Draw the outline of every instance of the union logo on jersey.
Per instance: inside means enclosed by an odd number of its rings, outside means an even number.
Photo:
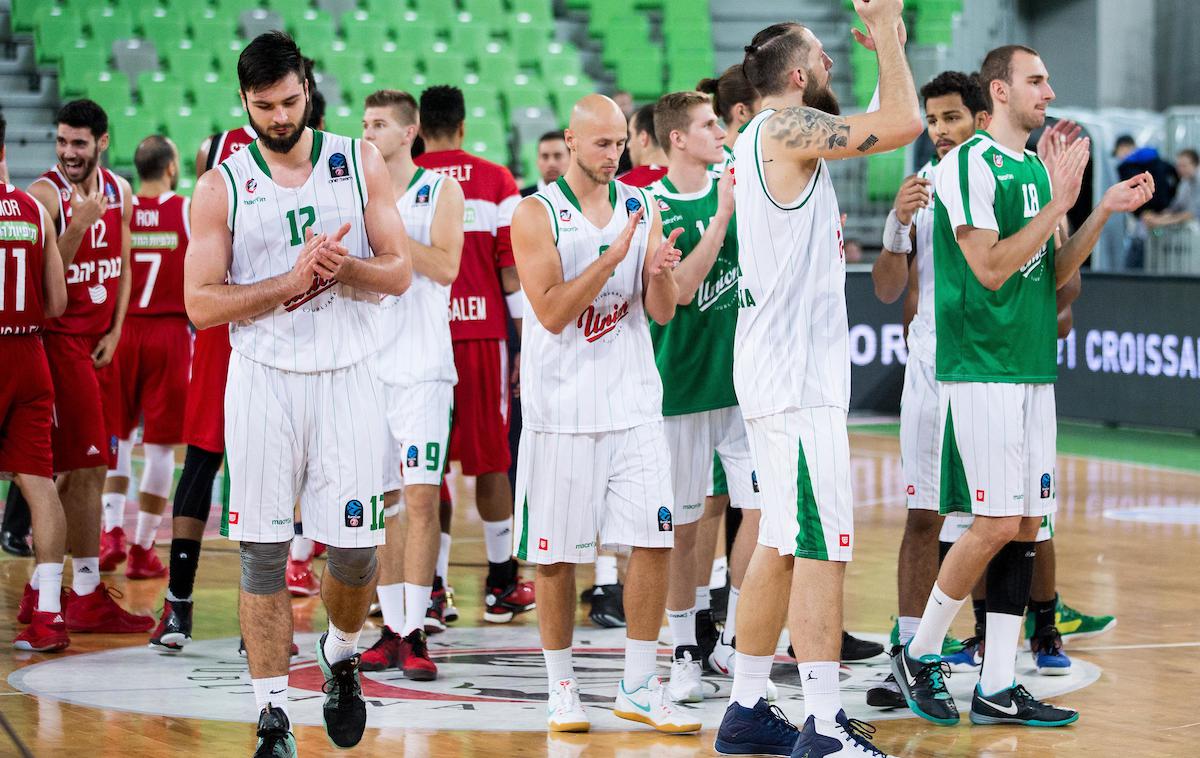
[[[346,158],[343,153],[333,153],[328,160],[328,167],[331,178],[330,182],[349,178],[349,170]]]
[[[282,304],[285,311],[290,312],[313,300],[323,293],[331,289],[338,282],[334,280],[326,280],[314,273],[312,284],[307,291],[286,301]],[[335,293],[331,293],[330,297],[315,305],[305,309],[311,312],[321,310],[332,302]]]
[[[431,195],[431,186],[427,184],[419,188],[415,196],[414,205],[425,205],[429,204]]]
[[[606,296],[602,293],[593,304],[590,304],[577,320],[577,327],[583,330],[584,339],[591,344],[601,340],[610,341],[605,338],[619,334],[619,323],[629,315],[630,309],[629,303],[623,297],[618,301],[607,303],[599,303]],[[607,297],[621,297],[611,295]]]
[[[352,528],[360,527],[363,525],[364,509],[362,503],[356,499],[352,499],[345,504],[345,526]]]

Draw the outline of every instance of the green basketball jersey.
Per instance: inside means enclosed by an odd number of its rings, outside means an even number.
[[[1054,247],[1053,238],[1031,254],[1030,259],[995,292],[983,287],[971,270],[956,239],[955,229],[964,225],[997,231],[1001,240],[1012,236],[1027,224],[1052,197],[1048,171],[1035,153],[1010,151],[981,131],[946,156],[936,173],[933,244],[935,281],[934,286],[937,342],[936,357],[937,378],[942,381],[1034,383],[1055,382],[1057,373]]]
[[[664,327],[651,321],[650,326],[656,361],[663,383],[663,414],[669,416],[700,412],[737,405],[733,382],[733,346],[737,317],[737,286],[739,277],[736,224],[732,219],[727,230],[724,243],[713,266],[699,288],[691,303],[677,308],[674,318]],[[655,197],[662,217],[664,238],[676,228],[683,230],[675,244],[685,259],[696,246],[717,210],[717,179],[709,175],[707,187],[695,193],[679,193],[666,177],[648,188]]]

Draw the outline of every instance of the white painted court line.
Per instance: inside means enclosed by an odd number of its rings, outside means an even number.
[[[1067,649],[1071,652],[1113,651],[1118,650],[1153,649],[1183,648],[1196,647],[1200,647],[1200,641],[1194,642],[1164,643],[1130,644],[1099,646],[1079,647],[1071,646]]]

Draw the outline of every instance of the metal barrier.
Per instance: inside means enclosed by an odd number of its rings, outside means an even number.
[[[1146,273],[1185,275],[1200,275],[1200,224],[1194,221],[1185,224],[1175,225],[1151,230],[1146,241],[1145,268]]]

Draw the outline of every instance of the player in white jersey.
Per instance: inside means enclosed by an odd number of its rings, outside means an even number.
[[[316,657],[326,679],[324,713],[328,737],[341,748],[359,743],[367,716],[359,682],[357,643],[373,594],[377,567],[374,547],[383,541],[384,529],[366,519],[371,502],[380,513],[383,488],[384,407],[375,369],[379,296],[403,294],[412,280],[405,235],[384,162],[373,145],[304,127],[310,106],[301,53],[288,35],[275,31],[258,36],[240,54],[238,69],[242,101],[258,139],[199,180],[193,198],[193,236],[186,260],[185,297],[189,318],[199,329],[230,322],[232,351],[225,401],[227,459],[230,471],[230,495],[222,525],[223,533],[240,542],[242,568],[239,613],[259,716],[259,755],[296,755],[287,714],[288,659],[293,626],[285,575],[294,504],[298,499],[308,535],[329,546],[329,561],[321,585],[330,626],[317,645]]]
[[[718,752],[753,752],[864,756],[880,754],[841,708],[838,673],[842,639],[843,577],[854,546],[847,419],[849,396],[849,343],[845,296],[845,263],[838,203],[825,161],[895,149],[915,139],[921,128],[916,95],[904,55],[900,0],[854,1],[871,38],[865,42],[879,54],[880,110],[843,119],[830,86],[832,61],[810,29],[796,23],[778,23],[758,33],[747,48],[742,70],[763,98],[763,110],[748,123],[733,150],[741,285],[734,360],[735,387],[746,423],[761,500],[759,541],[742,586],[732,702],[717,733]],[[769,709],[764,694],[785,615],[799,668],[808,720],[800,731]]]
[[[575,605],[575,564],[593,561],[598,547],[632,546],[625,591],[627,628],[625,666],[616,697],[615,714],[667,732],[698,732],[700,724],[677,710],[655,672],[657,638],[665,604],[668,551],[674,540],[669,456],[662,426],[662,385],[655,363],[647,317],[662,325],[674,316],[678,293],[672,272],[681,255],[672,246],[677,233],[662,241],[660,215],[644,190],[612,181],[626,141],[624,117],[609,98],[591,94],[575,104],[566,137],[572,158],[566,174],[545,190],[523,200],[513,215],[512,240],[517,266],[530,307],[523,319],[521,390],[524,421],[518,458],[516,556],[536,564],[539,626],[549,681],[548,725],[552,731],[586,731],[589,727],[573,668],[571,646]]]
[[[464,191],[453,178],[415,166],[410,149],[419,129],[419,106],[409,93],[384,89],[367,96],[363,118],[364,141],[377,146],[385,161],[407,234],[414,271],[411,287],[400,297],[384,296],[381,311],[382,340],[378,369],[383,386],[390,437],[382,449],[385,468],[383,514],[373,514],[376,523],[385,520],[388,539],[380,550],[381,568],[377,590],[385,625],[380,640],[362,656],[362,668],[370,672],[398,666],[410,679],[431,680],[437,673],[426,647],[425,628],[440,542],[438,498],[446,461],[456,374],[449,323],[450,287],[458,273],[464,238]],[[407,532],[400,524],[401,485],[407,517]]]

